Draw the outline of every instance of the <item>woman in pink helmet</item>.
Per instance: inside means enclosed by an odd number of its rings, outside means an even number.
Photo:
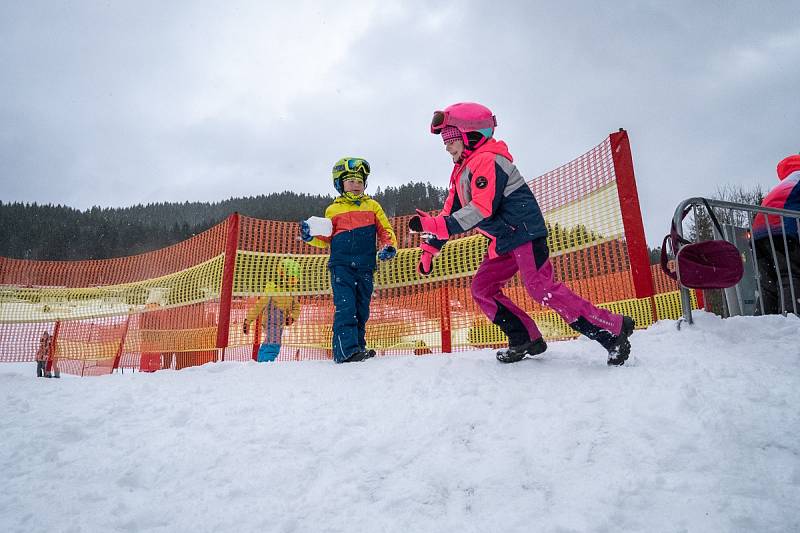
[[[634,319],[598,308],[575,294],[566,286],[554,279],[546,241],[547,231],[543,217],[535,197],[515,165],[505,143],[492,138],[497,119],[487,107],[476,103],[457,103],[434,113],[430,132],[442,135],[446,149],[454,163],[447,198],[440,214],[433,217],[421,211],[409,221],[409,230],[424,233],[418,270],[423,276],[431,273],[434,258],[450,236],[475,228],[490,240],[488,252],[473,279],[471,291],[478,306],[508,336],[509,348],[497,351],[497,360],[506,363],[521,361],[525,356],[543,353],[547,346],[534,320],[503,293],[502,289],[518,270],[526,289],[534,300],[553,309],[576,331],[598,342],[608,351],[608,365],[622,365],[631,353],[629,338],[634,329]]]

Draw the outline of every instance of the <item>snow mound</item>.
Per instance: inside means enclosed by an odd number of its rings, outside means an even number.
[[[775,316],[722,319],[698,311],[695,325],[677,330],[673,321],[663,321],[632,336],[633,358],[622,368],[607,368],[603,350],[587,339],[551,343],[544,356],[507,366],[496,362],[491,350],[422,357],[384,357],[350,365],[315,362],[268,364],[219,363],[186,370],[62,380],[35,379],[35,365],[0,365],[0,443],[0,531],[477,531],[799,531],[800,490],[800,345],[797,341],[800,318]]]

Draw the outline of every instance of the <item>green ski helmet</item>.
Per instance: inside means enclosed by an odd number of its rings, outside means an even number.
[[[285,258],[281,260],[279,267],[279,273],[282,279],[289,285],[298,285],[302,277],[302,270],[299,264],[294,260],[290,258]]]
[[[366,159],[354,157],[346,157],[337,161],[333,167],[332,171],[333,183],[336,190],[339,194],[344,194],[343,182],[346,177],[351,176],[360,177],[363,181],[366,189],[367,179],[370,173],[370,166]]]

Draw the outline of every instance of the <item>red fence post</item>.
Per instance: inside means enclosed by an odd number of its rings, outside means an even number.
[[[52,337],[48,351],[46,367],[45,370],[46,374],[50,374],[54,363],[54,357],[56,350],[56,344],[60,329],[60,320],[56,321]]]
[[[123,351],[126,338],[129,326],[130,318],[129,314],[124,325],[122,336],[120,340],[120,344],[118,348],[116,353],[112,370],[112,374],[119,366],[119,365]]]
[[[261,325],[263,313],[260,313],[256,320],[254,324],[254,338],[252,350],[252,360],[257,362],[258,358],[258,352],[260,347],[261,329]]]
[[[654,288],[650,268],[649,254],[645,236],[634,171],[628,132],[621,128],[618,132],[609,135],[617,184],[619,200],[635,292],[636,298],[650,298],[654,321],[658,319],[654,297]]]
[[[441,317],[440,321],[441,327],[441,335],[442,353],[452,353],[451,325],[450,306],[448,287],[445,284],[440,290]]]
[[[217,349],[222,349],[222,360],[224,361],[225,348],[228,346],[229,336],[231,307],[232,303],[233,287],[239,236],[239,214],[235,212],[227,218],[227,232],[225,246],[222,282],[220,292],[220,300],[216,346]]]

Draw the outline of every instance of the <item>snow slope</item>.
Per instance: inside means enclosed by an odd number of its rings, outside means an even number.
[[[607,368],[603,351],[589,340],[552,343],[542,358],[502,366],[489,350],[441,356],[379,358],[350,366],[318,362],[267,364],[223,363],[179,371],[56,380],[34,379],[34,365],[0,365],[0,531],[125,531],[430,532],[545,531],[740,532],[800,531],[800,318],[776,316],[722,319],[697,311],[695,325],[679,330],[668,320],[632,336],[635,359],[622,368]]]

